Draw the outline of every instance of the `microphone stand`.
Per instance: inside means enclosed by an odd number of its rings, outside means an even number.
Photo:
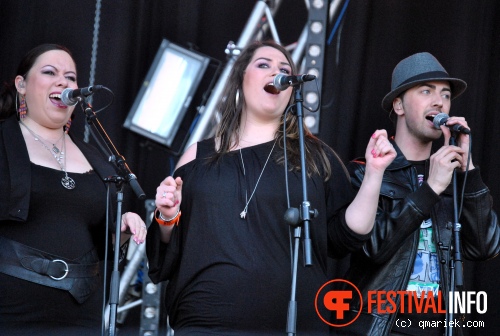
[[[105,155],[109,155],[109,161],[115,164],[119,176],[112,176],[104,178],[105,183],[114,182],[117,187],[117,211],[116,218],[114,255],[113,270],[111,276],[109,305],[110,303],[109,324],[109,335],[115,335],[116,331],[117,309],[119,301],[119,293],[120,273],[118,268],[120,247],[121,225],[123,194],[123,184],[127,182],[140,200],[145,199],[146,196],[139,184],[136,177],[131,171],[126,162],[124,157],[120,155],[118,151],[107,134],[97,117],[90,104],[80,100],[81,106],[86,116],[86,120],[89,125],[93,125],[99,134],[101,138],[106,143],[107,151],[96,137],[96,140],[101,150]],[[107,215],[106,221],[110,220]]]
[[[297,305],[296,298],[297,269],[298,259],[298,253],[302,228],[304,232],[303,246],[304,252],[304,266],[312,266],[311,243],[309,228],[309,222],[317,213],[316,209],[311,211],[307,193],[307,176],[304,139],[302,95],[302,83],[295,88],[295,99],[297,111],[299,134],[302,188],[303,200],[298,211],[296,208],[289,208],[285,214],[285,220],[290,225],[294,227],[294,244],[293,259],[292,278],[291,293],[287,317],[287,327],[286,329],[287,335],[292,336],[296,334]],[[302,227],[299,223],[300,219],[302,222]]]
[[[451,257],[449,265],[450,271],[450,289],[449,294],[452,299],[449,298],[450,305],[447,310],[446,321],[453,321],[454,317],[454,301],[456,286],[460,289],[463,287],[463,273],[461,253],[461,242],[460,237],[461,225],[459,221],[457,193],[457,184],[456,169],[455,169],[452,176],[453,186],[453,199],[454,221],[452,229],[452,240],[450,254]],[[449,336],[453,335],[454,330],[450,323],[446,327],[446,335]],[[451,132],[450,145],[456,146],[456,132]]]

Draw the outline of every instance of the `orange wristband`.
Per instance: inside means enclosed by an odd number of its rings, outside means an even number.
[[[178,225],[178,224],[180,220],[181,212],[179,208],[175,216],[170,219],[164,219],[161,213],[157,208],[155,211],[155,219],[159,225],[166,226]]]

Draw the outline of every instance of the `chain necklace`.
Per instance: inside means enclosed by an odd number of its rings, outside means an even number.
[[[30,129],[24,122],[20,121],[20,122],[29,132],[33,136],[36,141],[40,142],[44,148],[48,150],[52,155],[58,163],[62,171],[64,172],[65,176],[61,178],[61,183],[63,187],[70,190],[74,189],[76,184],[74,180],[70,177],[69,177],[65,168],[66,164],[66,157],[65,153],[66,149],[65,133],[63,131],[63,134],[59,140],[55,143],[58,143],[61,138],[63,138],[61,150],[54,144],[52,145],[52,149],[42,140],[43,138]]]
[[[248,206],[256,190],[261,178],[264,171],[270,158],[276,143],[276,141],[275,141],[268,156],[260,174],[258,178],[255,186],[251,194],[249,199],[247,199],[247,193],[246,191],[246,204],[243,210],[240,214],[240,218],[245,219],[248,210]],[[245,177],[245,167],[243,159],[242,152],[241,148],[239,150],[240,152],[240,156],[242,164],[243,170],[243,174]]]
[[[57,146],[57,145],[61,140],[65,134],[64,132],[63,132],[60,138],[52,144],[52,148],[48,150],[51,151],[54,156],[54,154],[58,154],[60,155],[60,159],[59,157],[58,161],[62,158],[61,154],[62,146],[60,150]],[[36,141],[39,141],[39,139],[43,139],[42,138],[27,127],[28,126],[21,121],[20,122],[21,124],[26,127],[29,132],[34,136]],[[47,147],[43,141],[42,141],[46,148],[48,149],[48,145]]]

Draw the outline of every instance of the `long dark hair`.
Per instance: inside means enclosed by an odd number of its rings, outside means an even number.
[[[42,44],[32,49],[24,56],[19,64],[14,78],[8,82],[4,82],[0,90],[0,121],[6,119],[17,112],[16,108],[17,90],[15,86],[15,78],[19,75],[25,78],[40,55],[52,50],[61,50],[67,52],[72,57],[71,52],[66,47],[56,44],[46,43],[48,44]]]
[[[277,49],[286,57],[288,62],[291,66],[293,75],[297,73],[297,69],[290,54],[284,47],[273,41],[255,41],[246,47],[240,54],[234,63],[225,85],[221,99],[218,105],[218,110],[221,114],[221,119],[216,131],[215,135],[219,142],[215,159],[219,159],[223,155],[229,152],[233,143],[234,139],[239,139],[238,135],[240,131],[240,118],[242,111],[244,98],[242,87],[244,73],[255,53],[259,48],[266,47],[271,47]],[[330,163],[326,153],[327,147],[309,131],[304,123],[305,144],[308,175],[315,174],[323,174],[326,180],[330,177],[331,173]],[[285,118],[285,114],[282,115],[280,126],[275,135],[281,148],[283,148],[283,142],[284,136],[283,129],[283,125],[286,121],[287,160],[291,170],[300,170],[300,157],[299,136],[298,119],[296,115],[292,113],[287,113]],[[284,163],[284,152],[279,150],[279,154],[275,158],[276,162],[280,163]],[[287,107],[294,103],[294,98],[293,94]],[[237,92],[239,92],[239,101],[237,105],[236,98]]]

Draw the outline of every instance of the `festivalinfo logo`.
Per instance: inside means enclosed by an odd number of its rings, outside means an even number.
[[[360,291],[354,284],[346,280],[340,279],[334,279],[324,284],[317,292],[315,303],[316,310],[320,318],[326,323],[331,326],[338,327],[343,327],[355,322],[363,309],[364,302]],[[443,306],[443,295],[441,291],[438,291],[436,296],[433,291],[422,292],[419,298],[416,291],[368,291],[366,302],[367,307],[366,312],[371,313],[375,311],[379,314],[413,313],[418,314],[426,314],[430,313],[439,314],[444,314],[448,311]],[[474,313],[483,314],[487,312],[488,302],[487,293],[483,291],[457,291],[448,293],[448,307],[451,307],[450,312],[457,314],[467,314]],[[351,304],[354,300],[360,303],[355,316],[353,313],[347,314],[350,310]],[[334,324],[328,316],[321,316],[325,307],[327,311],[333,313],[333,318]],[[399,306],[396,302],[400,302]]]

